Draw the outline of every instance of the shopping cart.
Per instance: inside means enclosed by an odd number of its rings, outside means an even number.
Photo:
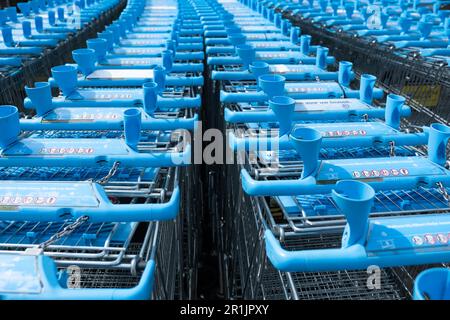
[[[447,175],[445,150],[447,140],[446,127],[437,125],[418,133],[405,132],[406,136],[420,138],[413,143],[395,144],[365,145],[363,137],[359,142],[343,146],[339,141],[356,138],[341,134],[352,126],[366,125],[385,126],[379,119],[385,118],[389,127],[399,129],[401,117],[410,113],[396,102],[395,123],[392,127],[392,104],[396,97],[390,95],[387,109],[379,109],[379,114],[367,114],[336,121],[333,108],[321,106],[319,101],[334,104],[346,103],[339,99],[298,100],[302,107],[295,106],[294,101],[286,97],[283,86],[270,92],[266,89],[265,93],[272,102],[260,104],[250,102],[223,103],[221,110],[215,112],[216,117],[224,117],[223,129],[243,130],[243,135],[235,134],[231,142],[236,146],[238,164],[222,166],[223,172],[213,172],[212,187],[221,186],[225,199],[209,200],[219,207],[214,217],[218,226],[214,236],[223,253],[221,266],[225,296],[259,299],[396,299],[411,298],[413,281],[416,275],[431,264],[439,265],[447,259],[440,254],[446,251],[447,231],[436,226],[446,222],[448,209],[448,189],[446,183],[433,181],[431,170],[427,169],[417,174],[417,182],[403,184],[403,176],[416,175],[408,169],[389,170],[388,174],[397,177],[394,183],[384,189],[377,189],[370,219],[370,234],[359,238],[353,233],[355,229],[351,215],[361,211],[348,204],[348,198],[342,196],[343,190],[350,192],[359,188],[372,190],[370,186],[355,181],[335,183],[341,179],[361,179],[373,186],[388,181],[384,167],[370,170],[365,167],[354,176],[341,177],[340,167],[335,166],[328,172],[326,164],[352,162],[352,168],[356,170],[358,164],[370,166],[382,165],[385,158],[390,163],[402,160],[432,162],[431,167],[438,166],[444,180]],[[317,181],[310,194],[298,189],[310,168],[308,159],[315,147],[313,142],[307,145],[306,140],[321,140],[324,144],[327,139],[331,145],[318,151],[317,159],[323,159],[318,172],[327,173],[323,181]],[[343,251],[355,238],[367,240],[367,253],[357,258]],[[400,235],[390,242],[382,237],[403,232],[402,224],[422,225],[427,221],[438,221],[420,229],[420,234]],[[229,92],[236,92],[243,81],[224,80],[213,85],[217,95],[229,85]],[[281,144],[281,149],[251,153],[251,146],[266,145],[265,139]],[[369,283],[371,270],[364,270],[371,264],[380,265],[375,268],[381,282],[379,287]],[[312,112],[319,110],[321,114],[311,118],[304,115],[294,116],[295,110]],[[411,243],[428,247],[430,255],[425,258]],[[365,93],[370,86],[361,91],[361,101],[370,96],[368,103],[372,105],[373,95]],[[227,117],[227,109],[240,112],[239,118]],[[262,92],[270,77],[256,84]],[[329,257],[330,252],[339,252],[339,256]],[[298,146],[305,142],[305,154]],[[390,220],[397,228],[388,229]],[[428,142],[428,157],[425,157],[425,146]],[[279,184],[280,195],[273,193]],[[354,258],[342,264],[348,255]],[[289,132],[292,139],[284,144]],[[266,183],[267,189],[263,190],[261,182]],[[405,267],[409,264],[419,264],[414,267]],[[396,259],[400,254],[407,259]],[[437,144],[441,151],[435,154]],[[396,244],[405,250],[396,250]],[[342,183],[350,184],[343,189]],[[313,135],[312,128],[318,129]]]
[[[155,83],[149,84],[143,88],[94,88],[78,89],[78,100],[74,95],[52,99],[48,89],[48,84],[38,84],[33,88],[27,88],[30,98],[25,103],[32,107],[37,107],[38,118],[29,121],[22,119],[22,130],[47,130],[42,134],[32,133],[33,138],[52,140],[70,139],[74,136],[91,140],[108,138],[121,136],[121,127],[123,120],[123,110],[129,106],[143,108],[148,111],[153,108],[151,117],[144,115],[142,129],[163,130],[163,132],[150,132],[148,136],[150,140],[157,139],[155,146],[145,145],[146,150],[154,149],[162,152],[167,149],[168,130],[179,127],[193,129],[193,123],[196,118],[194,109],[200,106],[199,88],[186,86],[165,87],[163,91],[158,93],[158,109],[164,108],[153,113],[156,106]],[[168,230],[158,234],[155,239],[167,239],[164,250],[158,249],[155,256],[161,255],[161,259],[156,259],[155,292],[156,297],[164,298],[183,297],[193,297],[195,293],[195,282],[198,254],[198,221],[201,216],[196,214],[200,208],[194,202],[198,196],[190,187],[199,183],[194,167],[177,168],[176,174],[180,181],[180,186],[189,185],[189,189],[184,187],[179,188],[182,215],[177,218],[177,223],[170,223],[171,229],[176,228],[177,233]],[[119,287],[126,287],[126,279],[132,279],[131,283],[135,284],[139,281],[149,283],[150,278],[139,277],[130,278],[128,271],[116,273],[108,268],[104,271],[94,270],[93,274],[102,272],[117,274],[117,277],[104,278],[97,281],[98,285],[109,286],[111,281],[117,281]],[[176,200],[178,187],[164,187],[168,194],[154,201],[170,202]],[[95,129],[103,129],[99,133],[87,132]],[[131,297],[131,292],[126,292],[121,297]],[[115,280],[124,273],[122,282]],[[165,225],[170,222],[159,222],[158,224]],[[163,169],[160,176],[167,175]],[[76,121],[63,124],[61,121]],[[89,297],[87,293],[83,298]],[[187,121],[183,124],[184,117]],[[146,128],[146,122],[150,127]],[[140,205],[139,201],[135,205]]]
[[[347,266],[333,272],[327,269],[338,265],[338,259],[328,261],[322,273],[317,265],[307,270],[290,270],[286,273],[271,265],[282,260],[272,260],[277,251],[269,244],[262,242],[265,232],[267,242],[274,240],[275,236],[289,257],[292,252],[302,252],[311,259],[304,263],[295,263],[296,269],[307,265],[317,257],[326,257],[327,249],[340,248],[345,219],[342,215],[342,208],[338,207],[330,194],[306,195],[270,197],[247,197],[242,189],[238,171],[240,166],[226,166],[225,177],[230,198],[225,201],[226,206],[224,220],[228,222],[223,228],[224,243],[229,243],[226,248],[230,253],[226,258],[225,269],[228,273],[228,287],[230,296],[249,298],[282,299],[397,299],[410,298],[412,291],[412,280],[418,272],[428,266],[377,269],[380,273],[381,284],[378,289],[368,286],[369,274],[365,271],[353,271]],[[448,189],[439,184],[434,187],[420,187],[407,190],[398,190],[380,191],[376,193],[371,215],[378,227],[378,219],[401,226],[402,217],[407,217],[406,224],[411,225],[416,221],[431,221],[435,217],[440,225],[448,211]],[[295,176],[299,177],[306,168],[292,153],[281,151],[278,156],[279,166],[275,170],[264,166],[264,152],[261,160],[247,159],[247,170],[264,180],[291,179]],[[373,148],[363,149],[357,148],[328,149],[320,155],[325,158],[350,158],[366,156],[374,162],[377,157],[383,157],[390,153],[389,148]],[[421,228],[417,240],[418,245],[429,243],[436,245],[436,251],[445,250],[446,231],[427,234],[428,230]],[[421,153],[420,148],[401,147],[395,151],[403,156],[410,157]],[[385,251],[399,249],[388,242],[379,242]],[[440,253],[437,253],[436,262],[445,261]],[[375,228],[371,228],[370,237],[377,237]],[[412,263],[419,263],[421,259],[415,256]],[[272,262],[266,262],[268,254]],[[316,256],[315,252],[325,252]],[[378,253],[373,257],[381,257]],[[344,190],[354,190],[349,187]],[[337,233],[336,228],[342,228]],[[401,264],[406,263],[402,258]]]
[[[155,281],[155,298],[172,299],[175,292],[174,285],[178,267],[177,263],[180,250],[176,234],[177,222],[126,223],[92,222],[85,215],[78,219],[59,222],[18,222],[1,221],[1,255],[10,261],[23,261],[27,264],[34,259],[40,267],[30,273],[48,280],[31,290],[24,290],[19,278],[11,277],[6,283],[6,287],[1,290],[3,298],[54,299],[138,299],[150,298]],[[163,172],[166,169],[124,168],[112,172],[105,168],[98,169],[68,168],[11,168],[2,168],[2,180],[6,179],[33,180],[37,182],[45,177],[53,181],[70,181],[82,179],[101,179],[108,196],[117,203],[134,203],[144,200],[161,199],[161,194],[171,183],[176,171]],[[21,269],[18,265],[10,267],[20,276]],[[7,274],[9,269],[2,267],[3,274]],[[97,290],[101,288],[109,288],[109,290]],[[75,276],[72,272],[78,272]]]
[[[239,190],[239,175],[233,176],[229,170],[226,175],[230,178],[230,203],[235,200],[236,205],[230,205],[226,208],[228,223],[224,228],[231,237],[224,239],[225,244],[230,242],[226,268],[229,281],[227,287],[229,296],[247,299],[309,299],[359,299],[388,300],[411,299],[413,282],[418,273],[430,266],[383,268],[374,267],[367,270],[350,270],[344,269],[337,271],[283,272],[276,269],[267,259],[264,241],[264,231],[271,228],[283,238],[283,246],[288,250],[309,250],[327,248],[340,248],[342,235],[331,230],[320,234],[310,233],[304,229],[298,233],[291,231],[295,225],[284,219],[287,211],[294,213],[296,207],[301,216],[305,206],[302,202],[284,200],[281,204],[276,198],[248,197]],[[441,212],[448,210],[448,203],[439,191],[418,189],[409,193],[401,191],[377,193],[376,197],[381,217],[391,213],[395,215],[404,210],[400,204],[404,201],[410,201],[420,210],[418,214]],[[331,207],[336,208],[334,203],[328,196],[315,202],[316,210],[323,204],[322,199],[330,199]],[[379,275],[376,287],[369,276],[375,273]],[[239,209],[240,215],[232,214]],[[294,205],[286,206],[289,202]]]
[[[2,290],[2,298],[84,299],[100,298],[111,299],[141,299],[150,297],[153,283],[155,281],[155,298],[173,298],[175,293],[175,281],[180,267],[177,263],[181,249],[176,232],[178,222],[127,223],[107,222],[115,219],[109,213],[104,222],[95,222],[95,218],[86,216],[83,206],[89,205],[89,200],[83,197],[82,216],[72,220],[69,216],[61,217],[60,223],[53,219],[49,222],[44,222],[43,216],[38,216],[35,222],[2,222],[2,247],[9,260],[12,254],[20,261],[28,262],[32,256],[40,267],[33,273],[45,280],[38,290],[22,290],[20,279],[16,278]],[[28,192],[14,207],[23,205],[38,211],[40,206],[53,202],[51,198],[65,188],[64,194],[75,198],[67,202],[72,208],[82,194],[80,189],[71,194],[66,188],[84,189],[86,185],[97,186],[113,205],[126,205],[130,209],[142,206],[147,206],[147,213],[154,212],[148,205],[177,199],[178,169],[172,168],[137,168],[119,166],[116,161],[112,167],[107,166],[93,167],[37,167],[33,168],[19,167],[2,167],[2,177],[5,195],[2,199],[3,204],[7,207],[13,187],[22,184],[36,187],[42,194],[34,197]],[[73,132],[45,131],[32,133],[35,137],[48,141],[55,139],[77,141],[73,137],[90,137],[90,139],[120,137],[121,133],[112,131],[77,131]],[[44,250],[45,258],[40,252],[30,255],[30,250]],[[15,265],[13,270],[19,273],[22,267]],[[67,290],[68,286],[83,288],[78,290]],[[52,261],[47,256],[52,258],[58,266],[58,274]],[[178,212],[178,201],[175,202],[173,209]],[[93,288],[111,288],[108,290],[90,290]],[[16,201],[21,197],[16,193]],[[160,232],[168,232],[163,237]],[[32,198],[37,202],[28,202]],[[157,266],[160,260],[163,266]],[[8,285],[15,285],[15,289]],[[73,272],[78,272],[74,277]]]

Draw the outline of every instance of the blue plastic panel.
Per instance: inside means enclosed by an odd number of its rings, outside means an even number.
[[[142,65],[149,66],[162,64],[162,58],[159,57],[155,58],[133,58],[129,57],[131,58],[110,58],[103,60],[101,64],[103,65],[118,66],[129,66]]]
[[[383,123],[379,122],[348,122],[343,127],[343,123],[310,123],[306,126],[315,129],[321,133],[323,137],[332,138],[338,138],[350,136],[373,136],[391,134],[396,134],[398,131],[387,125]]]
[[[133,39],[159,39],[162,37],[164,37],[164,35],[159,33],[134,33],[129,35],[128,34],[128,38]]]
[[[137,55],[142,54],[152,54],[156,56],[160,56],[162,51],[160,47],[153,48],[149,48],[129,47],[118,47],[120,48],[115,48],[113,54],[126,54],[124,55],[131,54]]]
[[[64,181],[85,181],[89,179],[97,180],[108,174],[110,167],[106,166],[100,167],[65,168],[55,167],[41,167],[37,168],[13,167],[0,167],[0,180],[35,180],[39,181],[43,180]],[[157,175],[159,168],[149,168],[145,169],[141,168],[125,168],[125,167],[118,170],[114,176],[110,178],[110,181],[125,181],[129,182],[144,181],[153,181]]]
[[[125,155],[129,154],[129,148],[123,143],[115,139],[85,139],[81,140],[75,139],[49,139],[27,138],[21,140],[4,151],[1,155],[10,157],[17,156],[41,156],[58,157],[66,155]]]
[[[263,42],[259,41],[252,41],[254,42],[249,42],[250,45],[256,49],[262,49],[266,48],[267,49],[271,48],[275,48],[279,50],[284,49],[292,49],[299,50],[299,47],[292,43],[287,41],[267,41]]]
[[[54,109],[44,116],[42,122],[90,122],[98,120],[123,120],[123,112],[129,108],[81,108],[60,108]],[[149,119],[148,114],[142,111],[142,120]],[[118,94],[115,96],[121,96],[124,98],[129,95],[123,94]]]
[[[5,293],[16,293],[37,294],[41,293],[43,289],[39,274],[37,256],[27,255],[0,254],[0,292]]]
[[[242,26],[241,29],[244,33],[249,32],[249,33],[256,32],[280,32],[280,29],[275,26],[271,25],[266,25],[264,26]]]
[[[259,33],[246,33],[245,35],[248,41],[252,41],[259,40],[259,41],[264,40],[274,40],[278,39],[282,40],[286,40],[289,38],[280,34],[273,34],[267,33],[269,34]]]
[[[344,96],[344,93],[340,85],[336,82],[320,81],[322,82],[311,82],[293,83],[289,83],[289,82],[285,84],[286,92],[291,96],[308,94],[315,95],[321,95],[328,94],[328,96],[332,96],[338,98]]]
[[[350,110],[359,109],[371,109],[372,107],[358,99],[304,99],[296,101],[296,106],[295,111],[298,112],[323,111]],[[286,87],[289,93],[306,92],[323,92],[340,90],[340,86],[336,83],[328,82],[326,86],[324,82],[320,82],[320,85],[314,85],[314,83],[307,83],[295,86],[295,85],[286,84]]]
[[[384,191],[376,193],[373,206],[371,210],[372,213],[387,212],[396,212],[408,210],[416,211],[423,210],[436,210],[440,208],[444,209],[448,208],[448,203],[437,189],[421,188],[411,190],[400,190]],[[318,195],[304,195],[295,197],[295,202],[293,197],[285,196],[279,197],[282,205],[288,213],[294,216],[306,215],[307,217],[329,215],[342,215],[343,213],[339,210],[329,194],[320,194]],[[299,210],[299,204],[301,206],[302,214]]]
[[[358,159],[322,160],[316,179],[318,183],[330,181],[349,179],[382,179],[385,177],[422,176],[444,175],[446,174],[444,169],[423,157],[396,157],[392,158]]]
[[[287,51],[276,51],[278,52],[272,51],[256,51],[256,56],[257,60],[269,61],[273,59],[281,59],[279,58],[288,59],[298,59],[304,58],[308,57],[299,52]]]
[[[100,79],[111,80],[126,80],[143,79],[147,79],[151,80],[154,79],[154,71],[151,69],[146,70],[136,69],[127,69],[123,70],[119,69],[100,69],[93,72],[86,77],[87,80],[96,80]]]
[[[96,196],[92,183],[88,182],[40,182],[28,181],[24,182],[16,181],[13,183],[6,181],[0,181],[0,205],[3,209],[12,210],[16,207],[21,206],[21,207],[28,206],[34,207],[38,206],[53,207],[74,207],[91,208],[99,206],[99,200]]]
[[[129,88],[118,90],[115,88],[103,88],[99,89],[85,88],[78,88],[76,93],[68,96],[66,100],[81,100],[79,99],[88,100],[103,100],[101,101],[110,100],[120,100],[141,99],[143,94],[141,88],[131,89]]]
[[[385,254],[389,251],[398,251],[410,249],[418,252],[436,249],[438,247],[447,247],[450,251],[450,235],[449,231],[450,223],[447,219],[441,219],[439,215],[416,216],[413,221],[400,218],[395,218],[373,219],[369,226],[369,231],[366,248],[370,255]]]
[[[314,65],[299,65],[279,64],[273,64],[268,66],[271,73],[280,74],[282,75],[292,73],[310,73],[314,74],[319,73],[323,73],[324,71],[325,70],[321,69]]]
[[[76,228],[72,233],[68,234],[54,242],[54,245],[75,246],[91,246],[102,247],[114,244],[118,246],[122,245],[129,240],[130,236],[132,236],[137,223],[84,223]],[[8,244],[20,244],[24,245],[39,244],[48,240],[51,236],[65,228],[70,222],[52,222],[48,223],[44,222],[18,222],[0,221],[0,240],[3,245]]]
[[[130,39],[121,39],[121,41],[120,43],[125,46],[151,46],[153,45],[162,46],[164,47],[166,39],[164,38],[160,38],[162,39],[150,39],[146,40]]]
[[[150,33],[169,33],[171,32],[173,28],[170,26],[166,26],[162,27],[137,27],[133,28],[133,31],[137,32]]]

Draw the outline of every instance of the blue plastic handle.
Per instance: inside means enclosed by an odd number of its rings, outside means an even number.
[[[445,186],[450,186],[450,171],[434,161],[440,151],[438,148],[428,148],[429,157],[402,157],[380,158],[375,161],[368,159],[343,159],[318,161],[322,140],[322,134],[313,128],[300,128],[300,139],[294,130],[290,135],[290,140],[298,154],[303,161],[303,166],[308,169],[303,171],[301,179],[291,180],[282,180],[260,181],[254,180],[244,168],[241,172],[242,185],[245,192],[251,195],[267,196],[330,193],[336,181],[348,179],[366,179],[365,172],[378,172],[376,176],[384,179],[375,179],[369,184],[377,190],[402,189],[411,189],[423,185],[433,186],[437,183],[441,183]],[[430,126],[427,145],[438,145],[441,138],[441,131],[439,126]],[[380,172],[387,172],[382,176]],[[320,183],[325,180],[329,183]]]
[[[0,273],[16,272],[21,269],[22,273],[19,276],[25,277],[14,283],[10,282],[3,283],[7,288],[0,288],[0,298],[6,300],[15,300],[19,299],[24,300],[30,299],[35,300],[147,300],[151,298],[154,283],[155,261],[151,259],[147,262],[139,282],[135,287],[124,289],[118,289],[114,288],[106,289],[88,288],[70,289],[63,287],[58,279],[58,270],[54,261],[49,257],[42,254],[37,255],[25,254],[11,254],[7,253],[0,256],[0,261],[8,261],[8,264],[3,263]],[[27,282],[28,288],[25,290],[17,284]]]
[[[265,230],[265,240],[267,256],[275,268],[282,271],[295,272],[312,272],[365,269],[371,265],[382,267],[388,267],[430,264],[450,261],[450,252],[446,249],[446,245],[428,245],[419,240],[428,232],[434,233],[439,232],[447,233],[449,228],[444,226],[450,222],[450,215],[409,216],[394,218],[368,218],[375,192],[369,185],[358,181],[339,181],[334,189],[332,195],[335,202],[347,218],[347,224],[343,232],[341,248],[333,249],[329,248],[298,251],[289,251],[283,248],[270,230]],[[392,246],[383,247],[383,238],[388,238],[393,242]],[[437,291],[430,288],[433,284],[429,283],[430,295],[434,295]]]
[[[0,216],[5,220],[17,220],[17,216],[26,221],[41,222],[64,221],[68,219],[76,219],[82,216],[88,216],[91,223],[105,222],[138,222],[172,220],[178,215],[180,203],[180,190],[176,186],[171,193],[168,201],[159,203],[125,204],[113,204],[109,199],[102,186],[93,182],[59,182],[37,181],[1,181],[2,189],[2,196],[7,198],[11,191],[26,197],[42,198],[44,203],[28,204],[21,204],[13,203],[4,205],[0,210]],[[70,190],[78,194],[72,196],[60,190]],[[82,204],[75,206],[81,196],[86,201]]]

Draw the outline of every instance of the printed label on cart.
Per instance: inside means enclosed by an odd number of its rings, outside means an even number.
[[[363,158],[357,160],[353,159],[323,160],[316,178],[318,182],[334,181],[346,179],[372,179],[395,178],[399,178],[411,176],[415,176],[446,175],[445,170],[423,157],[404,157],[400,158]]]
[[[322,135],[325,137],[333,137],[331,138],[339,137],[358,136],[366,136],[367,134],[368,133],[364,130],[336,130],[332,131],[325,131]]]
[[[320,132],[324,137],[331,138],[341,138],[359,136],[378,136],[398,134],[398,131],[388,126],[383,123],[378,123],[374,122],[370,123],[341,123],[318,123],[308,124],[308,127],[316,130]]]
[[[376,251],[397,250],[397,251],[406,249],[417,250],[433,250],[437,248],[441,250],[447,250],[450,245],[450,235],[448,231],[450,227],[450,221],[448,217],[442,216],[429,215],[425,216],[414,216],[384,219],[378,219],[372,220],[369,229],[370,230],[366,247],[369,252],[376,255]]]
[[[0,292],[7,294],[7,293],[20,294],[38,294],[42,292],[42,284],[38,270],[39,265],[37,262],[38,257],[34,255],[23,255],[3,253],[4,254],[0,254]]]
[[[58,108],[51,111],[43,120],[43,122],[83,122],[106,121],[110,120],[112,121],[117,120],[115,121],[123,120],[123,112],[128,108]],[[142,112],[142,118],[146,120],[149,116]]]
[[[262,59],[269,59],[286,58],[294,58],[295,56],[291,54],[286,53],[282,52],[284,53],[257,53],[256,56],[257,58]]]
[[[172,31],[172,28],[162,27],[139,27],[135,28],[135,31],[140,32],[151,32],[164,33],[168,33]]]
[[[260,42],[256,42],[252,44],[253,47],[258,48],[279,48],[283,45],[281,44],[274,43]]]
[[[250,34],[245,37],[249,40],[266,40],[266,35],[264,34]]]
[[[370,178],[387,177],[392,176],[390,177],[405,176],[409,175],[409,170],[405,168],[402,168],[398,169],[394,168],[392,169],[386,169],[376,170],[378,169],[371,170],[353,171],[353,177],[357,179],[360,178]]]
[[[320,93],[329,92],[330,90],[330,88],[323,86],[318,86],[314,87],[291,87],[286,89],[287,92],[292,93]]]
[[[317,68],[317,67],[309,65],[286,65],[278,64],[276,65],[271,65],[270,64],[269,69],[271,73],[281,74],[292,73],[310,73],[323,72]]]
[[[138,26],[148,26],[152,27],[159,26],[172,26],[173,24],[155,17],[146,17],[144,21],[140,21],[135,25]]]
[[[100,79],[113,80],[121,80],[128,79],[132,80],[139,79],[150,79],[148,80],[154,79],[154,71],[151,69],[145,70],[147,69],[126,69],[128,70],[120,69],[99,69],[101,70],[96,70],[85,78],[88,80],[96,80]]]
[[[0,181],[0,206],[31,206],[54,207],[98,207],[99,201],[95,194],[92,183],[56,182],[40,182]]]
[[[364,103],[357,99],[304,99],[300,100],[296,100],[296,112],[321,111],[330,111],[337,110],[335,111],[346,110],[367,110],[373,108],[368,105]]]
[[[142,89],[134,89],[118,90],[110,89],[112,90],[104,89],[85,89],[87,90],[80,89],[75,96],[68,96],[66,100],[80,100],[80,94],[84,101],[89,100],[131,100],[142,99]],[[68,108],[72,111],[74,109]]]
[[[129,154],[127,147],[121,140],[113,139],[38,139],[29,138],[21,140],[3,152],[3,156],[7,156],[11,157],[16,156],[51,156],[74,155],[125,155]]]
[[[159,45],[163,46],[165,44],[165,40],[164,39],[160,40],[146,40],[128,39],[124,39],[120,42],[124,45],[136,46],[137,45]]]
[[[257,18],[258,17],[251,17],[248,19],[244,19],[239,21],[239,26],[244,27],[249,27],[254,26],[260,24],[264,24],[265,21]]]
[[[285,41],[281,41],[263,42],[257,41],[252,43],[252,46],[260,48],[284,48],[282,49],[291,48],[297,48],[290,43],[290,42]]]
[[[155,33],[135,33],[131,36],[134,38],[141,39],[149,39],[154,38],[152,39],[161,38],[161,34]]]
[[[151,15],[152,18],[160,18],[160,17],[168,19],[166,18],[170,17],[175,17],[175,15],[173,15],[173,12],[162,11],[162,12],[160,11],[158,12],[153,12]]]
[[[114,53],[119,54],[147,54],[160,55],[161,53],[161,48],[117,48]]]
[[[102,65],[107,66],[134,66],[136,65],[147,66],[150,68],[159,64],[162,62],[161,58],[114,58],[110,59],[106,59],[102,64]]]
[[[276,27],[274,26],[243,26],[241,29],[242,31],[247,32],[256,32],[261,31],[268,32],[272,31],[277,32],[281,31]]]
[[[174,6],[160,6],[162,5],[155,6],[157,5],[149,7],[153,10],[165,10],[170,11],[175,10],[178,8]]]

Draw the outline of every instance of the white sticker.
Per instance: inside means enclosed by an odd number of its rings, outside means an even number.
[[[353,176],[356,178],[360,178],[361,176],[361,175],[359,171],[353,171]]]
[[[439,243],[443,244],[447,244],[448,242],[448,237],[444,234],[441,233],[437,235],[437,239]]]
[[[412,241],[414,244],[419,246],[423,244],[423,238],[420,236],[413,236],[412,239]]]
[[[427,234],[423,237],[425,238],[425,242],[427,242],[429,244],[434,245],[436,241],[435,242],[435,238],[434,236],[430,234]]]
[[[36,205],[52,205],[56,203],[57,199],[56,197],[46,197],[18,196],[0,196],[0,204],[3,205],[20,205],[24,204],[29,205],[33,204]]]
[[[90,154],[94,153],[94,148],[89,148],[91,147],[86,148],[82,147],[74,148],[63,148],[65,147],[58,148],[56,147],[46,148],[45,147],[40,149],[39,153],[42,154]]]

